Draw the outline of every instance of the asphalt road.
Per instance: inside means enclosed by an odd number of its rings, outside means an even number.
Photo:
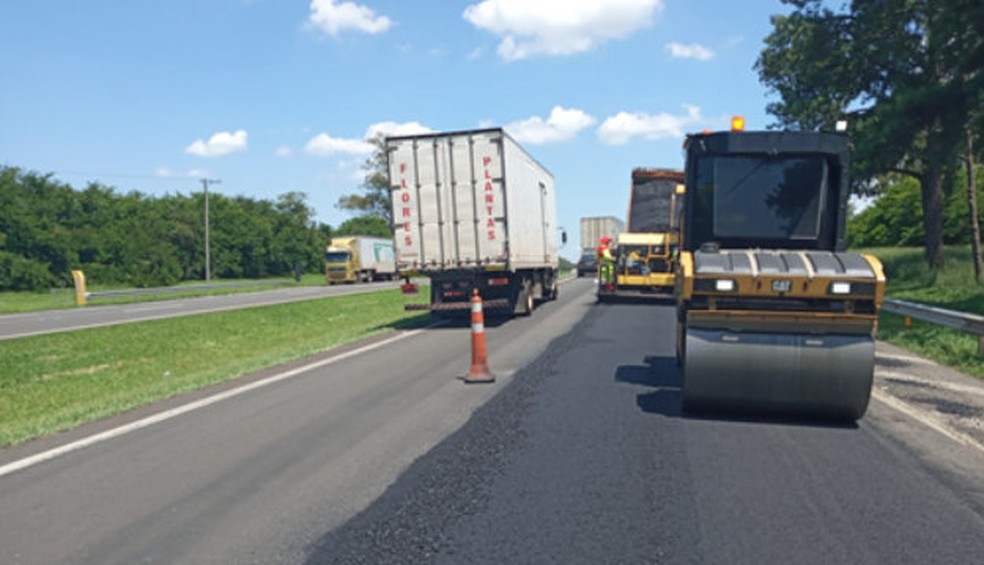
[[[264,291],[136,303],[120,305],[92,305],[80,308],[16,314],[0,315],[0,340],[57,332],[71,331],[88,328],[174,317],[307,300],[332,296],[399,287],[399,282],[376,282],[356,285],[295,287]]]
[[[833,426],[804,422],[684,418],[681,414],[678,373],[673,360],[672,308],[606,304],[592,309],[574,331],[554,342],[545,354],[515,377],[513,384],[476,413],[465,427],[415,463],[385,495],[347,524],[324,535],[309,557],[309,563],[855,563],[972,563],[984,556],[983,459],[979,451],[964,449],[875,401],[869,416],[857,426]]]
[[[470,333],[464,325],[395,334],[370,351],[350,351],[348,356],[211,405],[0,477],[0,563],[974,563],[984,552],[984,454],[921,424],[877,399],[857,427],[804,422],[687,418],[680,413],[679,376],[672,359],[672,308],[637,304],[594,305],[587,279],[564,284],[559,301],[544,305],[531,316],[488,327],[489,363],[499,379],[493,385],[466,385],[457,379],[467,369]],[[12,457],[0,451],[0,469]]]

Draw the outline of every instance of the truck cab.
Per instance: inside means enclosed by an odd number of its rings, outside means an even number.
[[[359,279],[358,264],[359,266],[358,248],[354,244],[356,238],[333,238],[325,250],[325,269],[326,283],[330,285],[340,283],[356,283]]]

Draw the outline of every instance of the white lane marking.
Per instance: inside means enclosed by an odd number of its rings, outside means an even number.
[[[187,305],[183,303],[167,301],[169,302],[155,303],[151,305],[123,308],[122,313],[130,313],[145,312],[161,310],[171,310],[185,308]]]
[[[965,446],[984,452],[984,445],[970,435],[950,428],[943,422],[922,411],[918,410],[909,404],[882,392],[877,387],[872,390],[872,397],[945,436]]]
[[[219,402],[281,381],[295,376],[387,345],[418,334],[433,326],[428,326],[422,329],[407,331],[379,342],[368,345],[287,371],[177,407],[122,426],[99,433],[8,464],[0,467],[0,477],[58,457],[135,431]]]

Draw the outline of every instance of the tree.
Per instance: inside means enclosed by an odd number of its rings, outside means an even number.
[[[932,268],[943,266],[943,179],[954,162],[969,118],[979,74],[973,75],[980,63],[969,61],[967,53],[979,53],[982,35],[979,16],[976,26],[967,26],[968,16],[984,13],[975,0],[853,0],[845,12],[836,12],[824,6],[823,0],[782,0],[795,8],[790,15],[772,17],[773,29],[756,64],[761,80],[780,96],[768,109],[782,126],[805,129],[831,128],[836,121],[845,117],[851,121],[855,152],[853,171],[855,192],[866,192],[880,185],[874,181],[888,172],[911,176],[919,182],[926,259]]]
[[[374,216],[360,216],[344,221],[334,232],[334,236],[357,235],[364,235],[390,238],[394,235],[389,225],[381,218]]]
[[[200,279],[204,270],[203,195],[151,197],[135,191],[120,196],[112,188],[93,183],[80,192],[53,180],[50,175],[23,172],[13,167],[0,167],[0,290],[39,290],[71,285],[71,269],[82,269],[92,283],[137,286],[163,286],[182,280]],[[308,270],[318,269],[329,226],[316,226],[303,193],[282,194],[275,202],[217,194],[211,197],[211,234],[212,266],[217,276],[230,278],[292,275],[297,264]],[[387,228],[381,219],[374,219]]]
[[[340,197],[336,205],[340,209],[359,213],[359,215],[380,217],[388,227],[392,225],[392,213],[391,194],[388,173],[388,162],[384,136],[380,134],[368,141],[375,147],[373,153],[367,158],[362,167],[365,174],[361,187],[364,194],[351,194]]]

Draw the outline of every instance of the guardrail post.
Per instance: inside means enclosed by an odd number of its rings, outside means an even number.
[[[903,324],[905,329],[910,329],[912,325],[912,318],[909,316],[904,316],[903,319]]]
[[[984,355],[984,336],[978,336],[978,355]]]
[[[86,279],[83,271],[79,270],[72,270],[71,272],[75,289],[76,302],[77,306],[86,306]]]

